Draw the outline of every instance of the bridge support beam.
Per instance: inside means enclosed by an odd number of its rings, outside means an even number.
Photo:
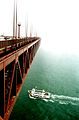
[[[19,94],[25,79],[31,64],[38,48],[40,43],[39,39],[38,41],[32,43],[27,46],[26,45],[12,53],[8,55],[7,55],[0,60],[0,120],[2,119],[4,120],[8,120],[11,112],[18,96]]]

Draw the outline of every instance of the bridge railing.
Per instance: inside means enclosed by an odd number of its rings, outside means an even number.
[[[22,43],[26,43],[27,44],[36,40],[40,38],[38,37],[28,37],[26,38],[22,38],[16,39],[6,40],[0,41],[0,49],[3,48],[14,45],[15,44]]]

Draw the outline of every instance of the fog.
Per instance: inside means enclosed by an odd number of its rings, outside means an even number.
[[[41,47],[45,50],[50,51],[56,53],[76,53],[74,54],[79,53],[79,0],[17,0],[18,18],[18,23],[21,23],[21,36],[25,36],[25,27],[28,22],[28,36],[30,35],[30,31],[31,31],[33,36],[37,34],[37,35],[41,37],[42,39]],[[14,1],[12,0],[0,0],[0,35],[4,34],[5,35],[12,35],[13,33],[13,13]]]

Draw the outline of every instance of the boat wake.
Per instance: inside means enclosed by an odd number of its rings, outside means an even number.
[[[33,88],[32,90],[28,90],[29,96],[31,99],[41,99],[45,101],[46,102],[53,102],[51,103],[58,102],[60,104],[67,104],[65,105],[69,104],[74,105],[79,105],[79,98],[77,97],[73,97],[61,95],[57,95],[47,92],[44,90],[40,90]]]
[[[50,99],[42,99],[46,102],[53,102],[51,103],[58,102],[60,104],[67,104],[65,105],[70,104],[75,105],[79,105],[79,98],[77,97],[72,97],[61,95],[55,95],[50,93],[51,95]]]

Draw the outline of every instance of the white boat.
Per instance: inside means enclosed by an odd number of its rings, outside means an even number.
[[[38,90],[34,88],[32,90],[28,90],[29,96],[31,98],[33,98],[37,99],[35,98],[45,99],[49,99],[50,97],[50,93],[45,91],[46,90]]]

